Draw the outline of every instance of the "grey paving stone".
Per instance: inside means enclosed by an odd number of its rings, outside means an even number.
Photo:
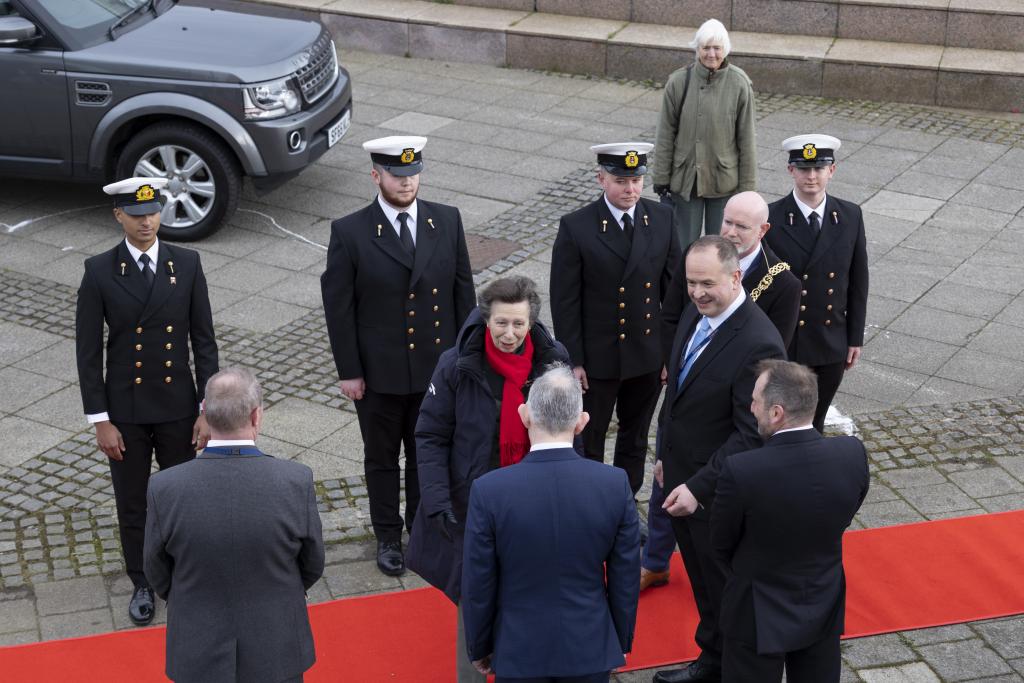
[[[1001,391],[1009,394],[1016,393],[1024,384],[1024,365],[1013,361],[1000,359],[969,349],[961,349],[935,374],[943,378]]]
[[[864,503],[855,517],[867,528],[872,528],[924,521],[926,519],[905,501],[901,500],[896,500],[870,504]]]
[[[915,653],[904,644],[898,634],[886,634],[875,636],[845,640],[842,644],[842,657],[852,667],[856,669],[869,665],[892,664],[914,661],[918,658]]]
[[[936,672],[945,681],[962,681],[1013,673],[1010,666],[980,639],[972,639],[960,641],[922,646],[918,648],[918,653]]]
[[[994,467],[992,468],[982,469],[950,474],[949,478],[971,497],[976,498],[1024,492],[1024,486],[1001,468]]]
[[[921,661],[893,667],[884,667],[868,669],[862,669],[858,672],[861,680],[865,683],[943,683],[927,665]]]
[[[53,345],[62,341],[62,337],[42,331],[8,322],[0,322],[0,356],[5,364],[14,364],[27,358]]]
[[[291,443],[308,447],[324,439],[352,422],[352,415],[307,401],[295,398],[287,398],[265,411],[263,431],[269,436]]]
[[[70,437],[72,433],[17,417],[9,416],[0,418],[0,443],[4,444],[4,448],[0,449],[0,467],[12,467],[23,463],[35,456],[42,453]]]
[[[969,639],[975,637],[975,633],[967,625],[961,624],[954,625],[905,631],[900,634],[913,647],[938,643]]]
[[[1009,495],[980,498],[977,501],[986,511],[991,513],[1012,511],[1024,509],[1024,494],[1009,494]]]
[[[943,513],[976,509],[976,503],[953,484],[946,483],[905,489],[900,492],[908,502],[924,515],[931,516]]]
[[[37,627],[37,622],[35,606],[32,600],[28,599],[0,600],[0,633],[8,634],[23,631],[34,631]]]
[[[362,561],[329,566],[325,569],[324,579],[333,597],[337,598],[345,596],[401,589],[401,583],[398,578],[385,576],[377,569],[375,561]]]
[[[1024,328],[995,322],[991,322],[975,336],[968,346],[969,349],[1018,361],[1024,361]]]
[[[904,469],[880,473],[879,477],[884,481],[897,490],[922,486],[932,486],[949,482],[946,476],[933,467],[923,467]]]
[[[114,629],[110,608],[103,608],[58,615],[40,617],[40,635],[42,640],[49,640],[82,636],[108,632]]]
[[[958,346],[965,346],[985,325],[985,321],[980,318],[962,315],[918,304],[905,310],[889,327],[892,330],[905,334]]]
[[[865,345],[862,358],[867,361],[931,375],[946,363],[957,352],[957,347],[924,338],[911,336],[892,331],[886,330],[876,336]]]
[[[31,630],[12,633],[8,633],[0,634],[0,646],[5,646],[20,645],[39,641],[38,630]]]
[[[37,612],[42,616],[57,615],[101,608],[107,608],[109,604],[105,585],[100,577],[89,577],[70,580],[36,584],[35,588]]]
[[[1006,658],[1013,658],[1024,654],[1024,616],[998,620],[975,624],[974,628],[997,653]]]

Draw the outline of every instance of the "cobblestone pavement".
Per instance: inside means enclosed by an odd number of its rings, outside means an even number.
[[[267,408],[262,446],[269,452],[305,463],[314,470],[328,548],[328,571],[310,594],[315,601],[423,585],[414,574],[398,579],[381,576],[374,566],[357,423],[351,405],[339,396],[320,308],[319,283],[331,219],[364,205],[373,195],[360,145],[365,139],[400,132],[430,136],[421,195],[460,206],[471,238],[478,284],[511,270],[532,276],[547,290],[551,243],[560,216],[597,196],[589,144],[618,139],[650,139],[661,92],[650,85],[347,52],[342,55],[355,80],[356,120],[343,142],[290,184],[266,196],[248,194],[230,225],[198,246],[208,276],[223,361],[253,367],[264,383]],[[1022,270],[1024,138],[1023,120],[905,105],[763,95],[758,97],[759,187],[771,199],[788,190],[780,139],[815,128],[844,139],[834,191],[865,206],[872,270],[869,335],[862,364],[848,377],[836,402],[869,447],[873,477],[871,493],[854,524],[860,528],[1024,508],[1024,365],[1024,274]],[[119,235],[94,188],[11,181],[0,187],[0,566],[0,645],[129,628],[125,608],[130,587],[122,571],[108,470],[81,415],[73,352],[74,305],[82,258],[110,247]],[[858,639],[844,644],[844,681],[1024,681],[1024,618],[1013,618]],[[650,671],[617,675],[620,682],[649,681]]]

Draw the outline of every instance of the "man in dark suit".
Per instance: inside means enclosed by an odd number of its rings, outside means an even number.
[[[802,300],[796,336],[788,346],[788,359],[811,367],[818,377],[818,402],[813,425],[822,433],[826,414],[846,372],[855,366],[861,354],[864,338],[869,280],[865,231],[861,208],[855,204],[826,194],[826,188],[835,171],[835,152],[841,144],[837,138],[825,135],[802,135],[789,138],[782,143],[789,155],[788,170],[794,181],[794,191],[770,205],[769,218],[772,227],[766,239],[776,254],[790,264],[792,271],[802,282]]]
[[[618,426],[613,463],[627,472],[634,495],[642,487],[650,424],[662,385],[664,367],[660,352],[659,330],[662,301],[680,257],[678,243],[672,227],[672,212],[667,206],[641,197],[647,166],[647,154],[653,146],[649,143],[627,142],[591,146],[598,159],[597,181],[604,191],[600,199],[562,218],[552,253],[550,292],[552,316],[556,338],[568,348],[574,370],[584,389],[584,408],[592,417],[582,436],[586,457],[603,463],[606,434],[614,411],[618,417]]]
[[[440,354],[454,344],[458,331],[475,304],[472,273],[459,209],[417,199],[425,137],[393,136],[363,143],[373,162],[371,175],[379,190],[377,199],[365,208],[333,222],[326,268],[321,280],[326,322],[343,395],[355,402],[364,448],[364,462],[372,525],[378,542],[377,565],[384,574],[396,576],[405,572],[402,538],[400,450],[405,444],[405,529],[411,529],[419,498],[414,432],[420,404]]]
[[[683,668],[655,673],[654,683],[678,683],[682,681],[719,681],[721,668],[722,636],[717,623],[725,574],[711,551],[709,518],[719,471],[728,456],[761,445],[756,422],[749,410],[759,360],[786,357],[780,334],[765,314],[750,299],[743,290],[737,252],[732,243],[720,236],[704,236],[691,245],[686,258],[686,282],[692,305],[684,310],[669,359],[670,379],[661,415],[659,456],[654,475],[668,493],[663,506],[673,517],[673,528],[693,590],[700,618],[695,638],[702,651],[698,660]]]
[[[134,587],[128,614],[136,626],[151,623],[156,605],[142,568],[143,535],[146,524],[146,493],[154,451],[161,470],[194,458],[196,447],[204,447],[209,431],[199,409],[207,379],[218,370],[218,356],[205,277],[197,252],[158,241],[161,205],[157,195],[168,179],[139,177],[108,184],[103,191],[115,197],[114,217],[125,231],[125,239],[112,249],[86,260],[83,278],[78,293],[76,320],[76,351],[79,381],[87,420],[95,427],[98,445],[109,459],[125,566]],[[189,366],[189,343],[196,373],[194,379]],[[107,329],[106,356],[104,365],[104,325]]]
[[[738,252],[743,289],[774,324],[786,346],[792,339],[796,328],[801,296],[800,282],[790,273],[788,264],[780,260],[762,240],[769,228],[767,203],[757,192],[744,192],[733,196],[725,206],[720,235],[733,243]],[[661,507],[664,501],[664,491],[654,480],[648,506],[648,539],[643,551],[641,575],[641,590],[668,583],[670,558],[675,545],[670,518]],[[689,303],[685,283],[684,267],[682,261],[664,301],[662,333],[666,352],[671,349],[678,321],[684,307]]]
[[[579,457],[572,447],[573,438],[587,423],[579,384],[568,366],[556,366],[537,379],[519,413],[529,432],[531,450],[520,464],[486,473],[472,484],[466,527],[462,582],[462,601],[468,654],[479,671],[496,674],[496,683],[607,683],[611,669],[622,665],[632,645],[638,596],[639,542],[638,518],[626,475],[622,471]]]
[[[854,437],[823,438],[812,426],[817,396],[817,379],[807,367],[790,362],[762,361],[750,406],[766,446],[732,456],[722,466],[712,513],[711,534],[715,553],[728,570],[721,610],[721,624],[724,635],[723,676],[724,683],[780,683],[784,669],[789,683],[838,683],[840,676],[840,636],[844,628],[845,584],[842,556],[842,537],[868,492],[869,476],[864,445]]]
[[[213,435],[206,448],[194,461],[152,476],[148,494],[149,513],[145,545],[145,572],[158,594],[168,601],[165,674],[175,682],[228,681],[271,683],[299,681],[316,659],[304,592],[320,578],[324,567],[324,546],[311,469],[306,466],[264,455],[255,445],[262,418],[260,385],[249,371],[231,367],[212,376],[206,391],[206,415]]]

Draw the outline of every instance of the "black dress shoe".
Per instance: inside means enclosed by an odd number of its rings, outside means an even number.
[[[711,666],[698,660],[682,668],[656,672],[653,679],[653,683],[721,683],[721,669],[717,666]]]
[[[401,541],[378,541],[377,552],[377,565],[380,571],[386,575],[391,576],[399,576],[405,573],[404,555],[402,549]]]
[[[147,586],[137,586],[134,590],[132,597],[130,601],[128,611],[131,621],[138,626],[144,626],[148,625],[152,622],[155,615],[155,606],[153,590]]]

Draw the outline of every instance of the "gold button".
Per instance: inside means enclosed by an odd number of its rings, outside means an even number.
[[[135,367],[137,368],[141,368],[142,366],[142,362],[140,361],[136,361],[135,363]]]
[[[408,346],[409,350],[413,350],[415,349],[415,345],[414,343],[410,343]]]
[[[165,349],[168,350],[172,350],[173,346],[173,344],[172,343],[169,343],[165,344]]]
[[[802,290],[802,296],[806,296],[807,294],[807,290]]]
[[[623,318],[618,320],[620,325],[624,325],[626,322],[627,321]]]
[[[142,334],[143,332],[143,328],[141,327],[137,327],[135,331],[138,334]]]
[[[435,344],[438,345],[441,343],[441,339],[439,338],[435,338]]]
[[[415,332],[414,328],[411,327],[407,329],[407,334],[411,335]]]
[[[438,289],[437,288],[433,288],[432,291],[432,295],[437,295],[438,291]]]
[[[808,274],[804,274],[803,276],[803,280],[806,281],[808,278],[809,277]]]
[[[440,322],[439,321],[435,321],[434,323],[434,327],[437,328],[440,326]]]
[[[646,335],[650,335],[651,331],[650,329],[645,329],[644,334]]]
[[[625,288],[620,286],[618,289],[619,294],[620,293],[624,293],[625,292]]]
[[[435,305],[432,308],[433,312],[438,312],[439,310],[439,306]]]
[[[649,289],[652,286],[650,282],[646,282],[644,286],[644,287]]]
[[[824,323],[826,326],[830,326],[831,322],[831,320],[825,320]]]
[[[805,325],[805,321],[801,320],[800,320],[798,324],[801,328],[802,327]]]
[[[411,300],[415,299],[415,294],[413,293],[409,293],[408,297],[410,301]]]
[[[164,378],[165,383],[169,384],[172,382],[172,378],[168,376]]]
[[[138,377],[136,377],[134,381],[138,385],[142,383],[142,378]]]
[[[651,319],[652,315],[651,313],[647,313],[646,315],[645,313],[645,319]]]
[[[619,335],[619,339],[621,340],[625,340],[626,336],[624,333],[620,333]]]
[[[806,310],[806,305],[801,305],[800,307],[800,311],[802,312]]]
[[[168,325],[166,328],[166,332],[169,333],[173,333],[173,326]]]
[[[652,300],[648,297],[646,298],[645,299],[645,304],[649,304],[651,301]]]
[[[834,290],[830,288],[830,289],[827,290],[827,294],[830,295],[832,295],[834,291]]]
[[[829,279],[834,279],[835,275],[835,273],[834,272],[830,272],[828,275]]]
[[[135,346],[135,350],[137,351],[141,351],[143,347],[142,346],[141,344],[136,344]]]
[[[827,305],[826,308],[827,311],[832,311],[833,307],[831,304],[829,305]]]
[[[624,309],[626,306],[627,305],[623,302],[620,302],[618,305],[619,309]]]
[[[168,368],[172,367],[172,361],[168,360],[169,361],[165,361],[165,367],[169,367]]]
[[[408,311],[408,317],[414,317],[415,315],[415,311],[413,310]]]

